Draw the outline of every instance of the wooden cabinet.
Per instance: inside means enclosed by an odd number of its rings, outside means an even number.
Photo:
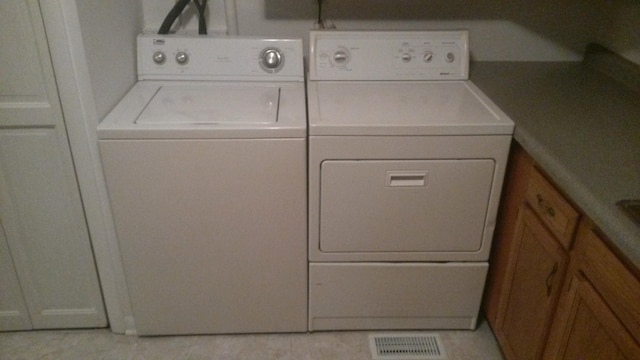
[[[555,359],[640,359],[640,281],[636,275],[622,263],[606,245],[605,241],[598,236],[589,221],[584,221],[581,226],[572,257],[569,275],[565,284],[562,297],[556,312],[544,358]]]
[[[483,306],[488,320],[495,333],[507,359],[640,359],[640,280],[638,269],[623,262],[609,246],[607,240],[599,235],[591,221],[580,213],[535,166],[534,162],[517,144],[513,150],[500,216],[501,222],[496,230],[489,277]]]
[[[495,324],[495,332],[508,358],[519,359],[538,359],[543,351],[548,329],[553,315],[568,262],[568,256],[549,230],[547,230],[528,205],[524,205],[519,217],[507,269],[504,289],[501,295],[500,305]]]

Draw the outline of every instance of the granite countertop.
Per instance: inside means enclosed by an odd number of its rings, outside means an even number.
[[[516,124],[514,137],[555,182],[583,211],[636,267],[640,268],[640,228],[615,204],[621,199],[640,199],[640,93],[628,86],[581,62],[478,62],[472,64],[470,72],[471,81],[496,103]]]

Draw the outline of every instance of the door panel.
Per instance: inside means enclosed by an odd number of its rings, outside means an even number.
[[[2,225],[0,222],[0,283],[1,287],[0,294],[0,331],[6,331],[27,330],[32,328],[27,309],[22,292],[13,263]]]
[[[20,281],[36,328],[63,327],[73,327],[76,316],[80,326],[95,326],[105,321],[80,320],[84,318],[101,318],[102,307],[96,272],[77,188],[73,182],[73,169],[60,150],[61,146],[54,129],[0,129],[0,196],[2,200],[0,212]]]
[[[2,269],[14,265],[34,328],[106,327],[106,320],[87,227],[62,113],[38,0],[21,1],[3,1],[0,13],[0,38],[4,49],[12,50],[0,52],[0,188],[0,216],[9,250],[2,257]]]
[[[520,211],[505,282],[505,289],[501,299],[501,305],[496,318],[496,335],[503,345],[504,351],[508,358],[519,359],[539,359],[543,350],[554,309],[560,294],[561,285],[568,262],[568,257],[555,238],[544,226],[528,206],[524,206]]]
[[[12,50],[0,52],[0,100],[0,126],[54,126],[59,124],[59,117],[60,107],[55,86],[55,81],[49,57],[44,30],[38,5],[36,1],[4,1],[0,13],[0,41],[4,49]]]
[[[321,169],[320,224],[320,249],[325,252],[477,252],[481,248],[495,163],[487,158],[466,160],[413,160],[409,161],[351,160],[323,161]]]

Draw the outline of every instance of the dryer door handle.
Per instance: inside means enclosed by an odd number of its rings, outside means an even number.
[[[427,185],[427,181],[428,171],[388,171],[386,174],[386,185],[390,187],[423,187]]]

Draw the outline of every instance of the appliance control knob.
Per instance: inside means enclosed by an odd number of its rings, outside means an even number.
[[[165,63],[166,59],[166,56],[164,52],[160,51],[156,51],[153,55],[153,60],[156,64],[160,65]]]
[[[427,51],[426,53],[425,51],[423,58],[424,62],[429,63],[433,60],[433,53],[431,51]]]
[[[447,53],[446,58],[446,62],[451,63],[455,61],[455,56],[452,52],[448,52],[450,53]]]
[[[183,51],[181,51],[177,53],[175,57],[176,62],[180,65],[185,65],[188,63],[189,59],[189,57],[187,53]]]
[[[349,60],[349,54],[344,50],[337,50],[333,55],[333,62],[338,66],[343,66],[347,64]]]
[[[281,53],[276,49],[270,48],[264,50],[261,57],[262,58],[262,62],[266,68],[271,69],[275,69],[279,67],[282,63],[283,57]]]
[[[412,59],[412,58],[411,54],[407,53],[403,53],[401,57],[402,61],[405,63],[409,63]]]

